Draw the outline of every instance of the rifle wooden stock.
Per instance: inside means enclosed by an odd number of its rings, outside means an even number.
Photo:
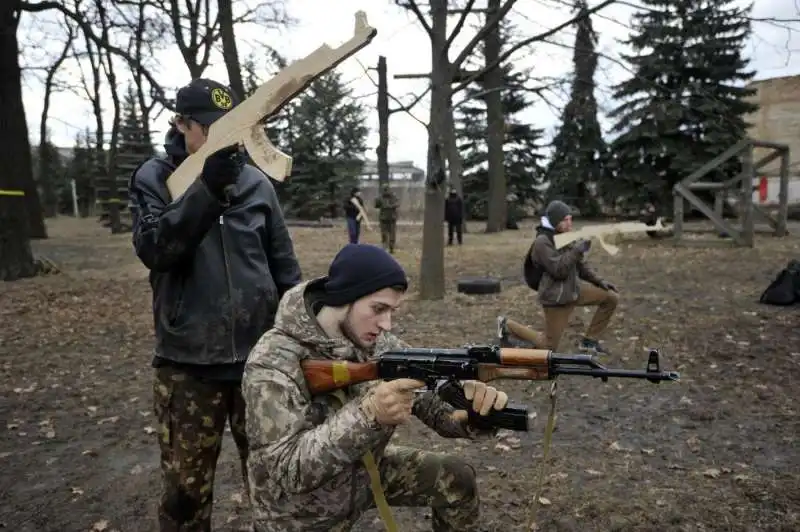
[[[379,379],[377,361],[361,363],[342,361],[338,361],[314,359],[303,360],[301,364],[309,391],[313,394],[322,394],[350,385]]]

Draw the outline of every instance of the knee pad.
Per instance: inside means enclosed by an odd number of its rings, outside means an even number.
[[[477,473],[473,466],[461,458],[454,456],[446,456],[443,461],[442,465],[443,471],[443,477],[448,482],[446,487],[448,491],[465,499],[473,499],[477,494]]]

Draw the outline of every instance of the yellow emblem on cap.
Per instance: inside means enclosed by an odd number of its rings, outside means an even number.
[[[224,90],[220,88],[215,88],[210,92],[213,104],[222,109],[227,110],[231,108],[233,103],[232,99],[229,93]]]

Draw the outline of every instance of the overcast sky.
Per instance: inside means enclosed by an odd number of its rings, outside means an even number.
[[[337,67],[348,84],[370,107],[369,125],[371,129],[367,157],[374,158],[377,144],[377,121],[375,87],[370,77],[377,80],[375,71],[365,72],[364,67],[376,67],[379,54],[387,58],[390,93],[403,101],[409,101],[426,87],[425,80],[395,80],[391,76],[402,73],[424,73],[430,71],[430,47],[428,39],[415,17],[389,0],[287,0],[289,13],[298,23],[289,29],[272,35],[257,27],[244,27],[236,31],[241,57],[266,41],[291,59],[303,57],[325,42],[335,47],[352,35],[355,11],[366,11],[370,24],[379,31],[373,43]],[[593,24],[600,37],[598,50],[602,53],[596,76],[597,96],[604,125],[603,111],[614,107],[609,88],[630,75],[620,58],[627,50],[619,41],[627,38],[636,0],[611,5],[593,16]],[[800,74],[800,24],[792,24],[793,30],[757,21],[746,51],[758,79]],[[89,101],[69,92],[59,92],[52,97],[49,121],[52,141],[58,146],[71,147],[79,130],[95,127]],[[571,15],[559,0],[519,0],[509,16],[521,38],[537,35],[569,19]],[[426,145],[424,129],[417,120],[402,112],[391,115],[389,155],[391,161],[410,160],[425,169]],[[532,75],[543,79],[560,77],[571,70],[571,50],[557,44],[540,43],[517,53],[511,58],[518,69],[535,68]],[[538,127],[545,128],[549,139],[558,123],[558,113],[568,98],[565,90],[547,94],[548,101],[538,100],[523,116]],[[43,88],[34,75],[26,75],[23,88],[25,109],[32,143],[38,143],[39,118],[42,110]],[[189,73],[176,48],[162,53],[158,58],[161,66],[158,76],[167,86],[177,87],[189,80]],[[753,17],[800,18],[798,10],[790,0],[753,0]],[[39,46],[31,47],[24,35],[33,35],[32,24],[42,29],[41,20],[27,14],[20,29],[25,64],[43,65],[46,52]],[[214,56],[211,66],[203,75],[227,83],[227,76],[220,57]],[[163,113],[153,125],[155,143],[161,143],[169,114]],[[555,42],[572,46],[575,29],[571,27],[552,37]],[[476,29],[466,27],[456,42],[451,57],[455,57]],[[412,112],[419,120],[428,121],[427,101],[423,100]],[[51,33],[46,42],[54,56],[60,47],[58,36]],[[77,79],[77,69],[71,64],[59,77],[64,80]],[[238,9],[256,0],[241,0],[235,3]],[[478,24],[482,15],[472,14],[469,21]],[[107,123],[111,122],[111,108],[106,108]],[[54,13],[36,16],[54,19]],[[590,0],[590,5],[596,5],[601,0]],[[746,0],[736,0],[736,4],[746,4]],[[478,0],[477,5],[482,7],[486,2]],[[457,19],[452,17],[451,28]],[[120,63],[119,72],[125,72]]]

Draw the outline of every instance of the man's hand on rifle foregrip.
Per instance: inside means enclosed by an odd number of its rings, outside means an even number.
[[[499,411],[504,409],[507,405],[508,401],[508,397],[506,393],[499,390],[480,381],[464,381],[462,384],[463,391],[466,398],[472,401],[472,409],[481,415],[485,416],[489,414],[492,408]],[[453,414],[454,420],[464,423],[468,421],[468,412],[465,410],[456,410]]]
[[[415,397],[414,390],[425,387],[424,381],[403,378],[394,380],[382,382],[373,388],[362,401],[361,408],[368,417],[383,425],[398,425],[406,422],[411,416]]]

